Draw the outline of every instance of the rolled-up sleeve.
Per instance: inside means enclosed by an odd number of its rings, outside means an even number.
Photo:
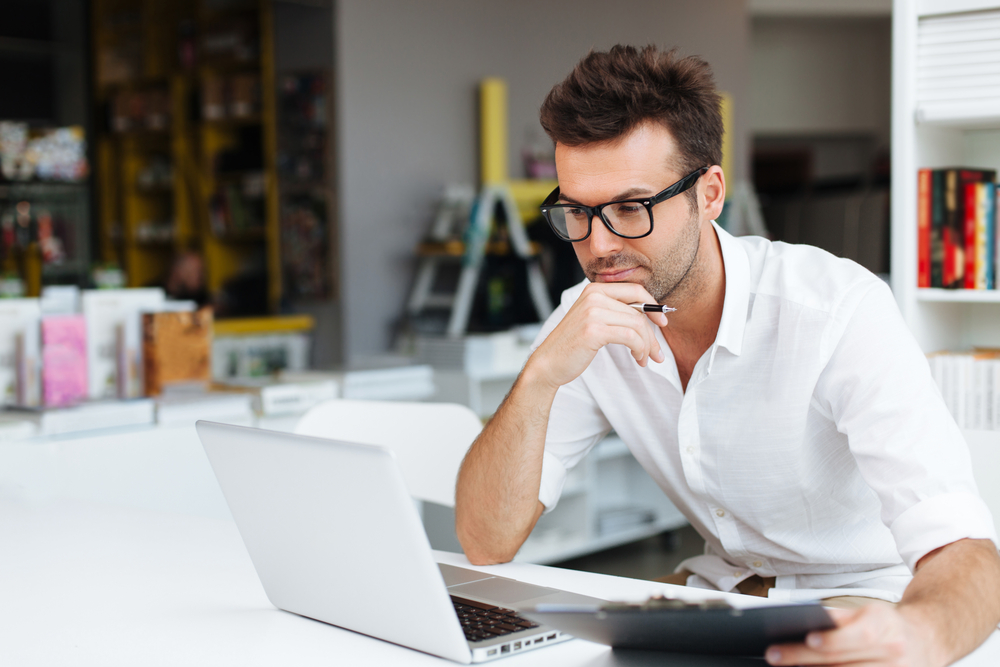
[[[969,450],[958,427],[948,411],[932,377],[927,361],[905,324],[888,287],[881,283],[866,283],[851,292],[841,305],[840,314],[827,334],[829,358],[816,388],[816,398],[828,408],[840,431],[848,436],[849,446],[864,479],[880,498],[882,522],[890,529],[901,557],[912,572],[920,558],[935,549],[964,538],[988,539],[999,543],[991,514],[979,496],[973,476]]]

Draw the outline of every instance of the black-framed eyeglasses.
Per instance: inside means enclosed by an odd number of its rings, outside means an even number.
[[[550,226],[559,238],[571,242],[578,242],[587,239],[591,234],[593,217],[598,216],[612,233],[622,238],[636,239],[648,236],[653,230],[652,207],[691,188],[710,167],[702,167],[679,180],[652,197],[631,199],[610,202],[591,207],[580,204],[557,204],[560,194],[558,186],[545,200],[540,209]]]

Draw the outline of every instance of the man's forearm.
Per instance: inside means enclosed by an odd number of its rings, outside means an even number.
[[[898,610],[927,631],[928,648],[932,653],[931,664],[946,665],[969,653],[985,640],[1000,622],[1000,557],[992,541],[966,539],[950,544],[927,555],[918,563],[913,581],[906,589]]]
[[[543,509],[538,499],[544,444],[549,413],[556,389],[537,379],[529,362],[508,396],[470,449],[461,467],[456,488],[456,533],[467,556],[475,565],[510,561],[530,533]]]

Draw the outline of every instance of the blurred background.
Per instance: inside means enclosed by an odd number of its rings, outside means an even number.
[[[613,7],[601,2],[434,0],[416,3],[387,0],[4,0],[0,25],[0,212],[3,292],[32,296],[48,285],[164,287],[169,295],[215,305],[216,318],[306,313],[314,323],[310,366],[323,368],[390,351],[412,351],[414,337],[441,329],[444,319],[411,307],[419,268],[432,253],[426,242],[468,236],[468,227],[434,228],[444,204],[470,202],[447,194],[465,186],[477,197],[488,182],[510,183],[551,298],[579,275],[531,214],[551,180],[551,146],[536,121],[543,95],[588,51],[621,42],[674,48],[708,59],[727,98],[727,176],[732,196],[724,222],[736,233],[762,233],[776,239],[812,243],[887,274],[891,3],[886,0],[624,0]],[[490,331],[537,319],[537,309],[517,312],[531,288],[503,235],[512,224],[499,209],[481,269],[465,331]],[[483,81],[500,81],[499,96],[489,97]]]

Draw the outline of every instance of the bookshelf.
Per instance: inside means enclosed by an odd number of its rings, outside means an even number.
[[[1000,87],[994,84],[1000,72],[1000,52],[992,51],[988,35],[1000,35],[1000,2],[979,0],[895,0],[893,8],[893,54],[891,278],[893,291],[905,319],[925,352],[981,346],[1000,347],[1000,291],[949,290],[917,287],[917,169],[959,166],[1000,168]],[[947,83],[939,83],[950,67],[968,67],[969,76],[947,76]]]
[[[206,293],[213,295],[231,280],[252,271],[267,276],[259,299],[267,312],[276,312],[282,295],[279,243],[275,104],[271,2],[264,0],[213,2],[209,0],[96,0],[92,5],[95,101],[102,115],[95,150],[100,258],[123,267],[129,287],[163,285],[174,257],[191,250],[203,257]]]

